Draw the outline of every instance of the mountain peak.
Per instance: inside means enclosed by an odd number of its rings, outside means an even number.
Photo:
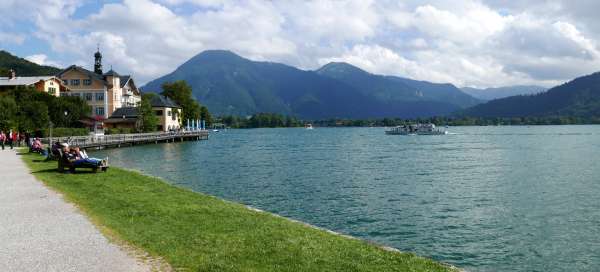
[[[344,62],[330,62],[320,68],[315,72],[320,73],[327,73],[332,74],[330,73],[339,74],[346,74],[353,73],[370,74],[366,71],[360,68],[351,64]]]

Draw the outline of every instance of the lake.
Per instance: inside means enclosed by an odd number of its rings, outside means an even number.
[[[471,271],[591,271],[600,268],[600,126],[518,126],[514,127],[449,127],[450,136],[398,136],[384,135],[384,128],[316,128],[229,130],[211,134],[210,140],[202,141],[139,146],[98,151],[93,156],[108,156],[112,165],[135,169],[164,178],[174,184],[252,206],[319,226],[446,262]]]

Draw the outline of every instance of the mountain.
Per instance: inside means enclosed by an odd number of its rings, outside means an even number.
[[[17,76],[30,76],[51,75],[55,75],[59,73],[61,69],[49,66],[45,66],[39,65],[22,58],[13,55],[3,50],[0,50],[0,76],[7,76],[9,70],[11,69],[15,70]]]
[[[341,81],[360,90],[363,94],[373,96],[382,102],[389,101],[436,101],[450,104],[459,108],[466,108],[480,103],[480,101],[463,92],[451,84],[440,84],[427,82],[392,76],[387,76],[372,74],[358,68],[347,63],[337,62],[332,62],[315,71],[319,74],[330,77]]]
[[[547,90],[548,89],[540,86],[530,85],[518,85],[514,86],[509,86],[505,87],[493,88],[480,89],[467,87],[461,88],[462,91],[476,98],[487,101],[502,98],[513,96],[522,95],[538,94]]]
[[[461,108],[461,106],[443,101],[419,98],[414,88],[406,87],[406,94],[404,89],[389,93],[394,99],[387,100],[380,96],[371,94],[363,85],[355,85],[312,71],[307,71],[279,63],[252,61],[241,57],[229,51],[217,50],[209,50],[196,55],[169,74],[150,82],[141,88],[145,91],[160,92],[162,83],[180,80],[184,80],[192,87],[194,96],[212,112],[217,115],[249,115],[261,112],[279,113],[309,119],[337,118],[422,117],[447,114]],[[394,83],[399,86],[404,84]]]
[[[561,116],[586,117],[600,117],[600,72],[577,78],[569,82],[539,94],[514,96],[495,100],[470,108],[462,112],[461,115],[476,117],[551,117]]]

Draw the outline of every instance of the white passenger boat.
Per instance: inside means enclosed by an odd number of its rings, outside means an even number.
[[[429,123],[427,124],[416,124],[397,126],[385,131],[386,134],[391,135],[443,135],[447,134],[447,131],[438,129],[436,127],[434,124]]]
[[[312,124],[308,123],[310,124],[305,124],[305,129],[312,130],[313,128]]]

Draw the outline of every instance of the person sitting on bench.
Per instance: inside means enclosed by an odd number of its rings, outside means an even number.
[[[78,147],[73,147],[71,152],[73,152],[76,158],[76,162],[79,161],[79,163],[88,163],[93,165],[96,164],[99,166],[105,165],[105,163],[103,160],[96,158],[89,158],[89,157],[85,151],[86,150],[82,150]],[[76,165],[78,164],[73,164]]]
[[[74,149],[76,148],[70,149],[66,143],[63,147],[63,159],[70,164],[76,167],[87,166],[97,167],[101,167],[103,165],[103,161],[102,160],[92,159],[84,159],[80,157],[78,157],[78,152]]]
[[[30,151],[32,152],[39,153],[43,153],[43,147],[41,141],[40,142],[39,138],[35,138],[32,142],[31,144]]]

